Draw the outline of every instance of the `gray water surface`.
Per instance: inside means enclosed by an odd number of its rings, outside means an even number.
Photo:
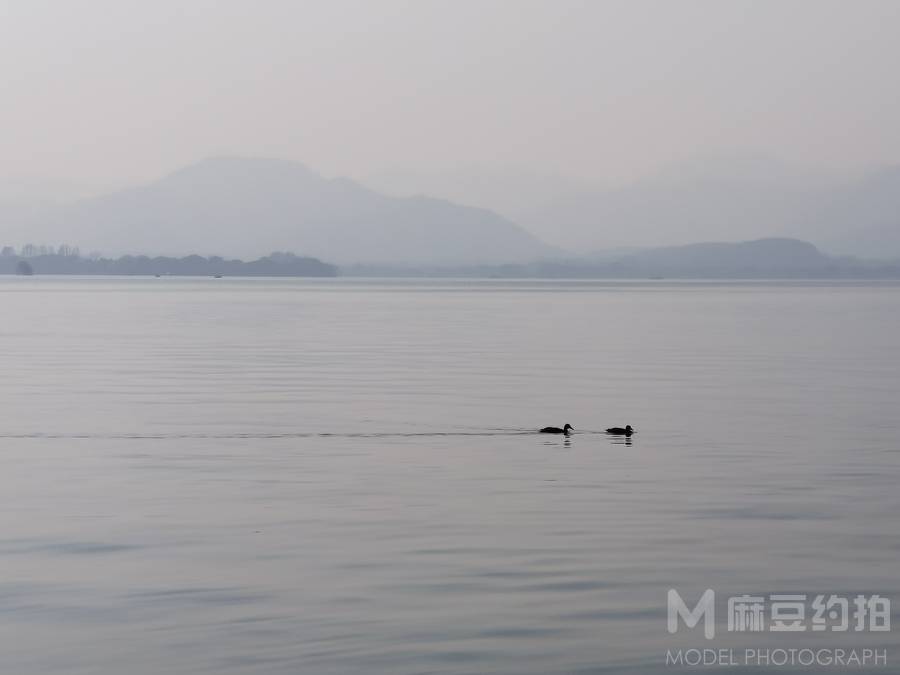
[[[900,356],[900,287],[894,284],[285,280],[0,278],[0,673],[18,674],[544,673],[675,672],[664,665],[666,648],[705,645],[701,634],[670,636],[666,630],[666,592],[673,587],[694,600],[705,587],[721,593],[882,593],[900,604]],[[790,645],[882,646],[898,659],[895,631],[889,634],[793,636]],[[629,422],[639,431],[628,441],[597,432]],[[541,425],[575,425],[570,438],[534,434]],[[715,646],[747,643],[732,635]]]

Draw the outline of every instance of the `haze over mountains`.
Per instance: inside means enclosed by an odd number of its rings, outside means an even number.
[[[5,243],[69,243],[108,254],[184,255],[193,253],[250,259],[283,249],[341,264],[422,265],[440,266],[524,263],[536,260],[623,255],[636,248],[656,248],[714,241],[741,241],[769,237],[805,239],[829,254],[900,260],[900,167],[875,170],[853,178],[819,175],[758,157],[696,161],[677,165],[630,185],[612,189],[593,188],[585,181],[527,171],[484,171],[477,167],[437,173],[393,172],[371,178],[386,195],[347,178],[327,179],[301,164],[292,161],[227,157],[200,161],[148,184],[91,198],[54,200],[41,193],[41,199],[0,199],[0,225]]]
[[[521,222],[533,212],[542,208],[558,199],[589,191],[597,187],[587,180],[536,169],[525,169],[513,167],[488,167],[472,164],[433,171],[396,168],[373,173],[360,178],[364,184],[379,191],[397,196],[408,196],[420,194],[439,196],[457,203],[477,205],[496,211],[516,222]],[[539,236],[556,243],[559,234],[551,230]]]
[[[399,198],[382,195],[346,178],[327,179],[297,162],[265,159],[217,158],[196,163],[149,184],[73,203],[32,223],[28,228],[32,239],[75,242],[84,250],[96,249],[108,253],[180,254],[197,252],[240,258],[258,257],[275,250],[288,250],[339,263],[400,263],[411,261],[438,264],[520,262],[554,254],[554,250],[514,223],[488,210],[463,206],[430,197]]]
[[[758,156],[715,157],[676,164],[631,184],[614,188],[592,187],[583,182],[550,175],[541,183],[534,174],[504,173],[476,168],[440,173],[391,172],[375,175],[376,184],[399,195],[420,191],[498,210],[545,240],[570,251],[582,254],[621,248],[674,246],[706,241],[736,241],[768,237],[795,237],[809,240],[831,254],[883,258],[900,258],[900,167],[877,168],[856,177],[822,174]],[[524,197],[515,199],[517,189]]]

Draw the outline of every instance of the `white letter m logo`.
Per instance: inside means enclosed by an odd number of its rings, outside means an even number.
[[[680,616],[688,628],[694,628],[702,617],[704,620],[704,634],[706,639],[713,639],[715,632],[715,595],[712,589],[706,590],[693,610],[689,610],[679,594],[675,589],[669,589],[668,594],[668,616],[667,627],[670,634],[678,631],[678,617]]]

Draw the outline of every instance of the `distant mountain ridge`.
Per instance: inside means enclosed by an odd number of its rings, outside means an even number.
[[[557,252],[522,228],[489,210],[462,206],[429,197],[398,198],[382,195],[346,178],[327,179],[299,163],[283,160],[224,157],[200,161],[149,184],[74,203],[32,227],[36,238],[43,236],[77,243],[83,249],[115,254],[130,253],[179,255],[199,251],[244,258],[264,255],[273,250],[288,250],[338,263],[372,262],[377,263],[414,262],[440,264],[528,261]]]
[[[829,253],[886,259],[900,259],[900,166],[875,170],[855,179],[829,180],[792,173],[779,164],[760,162],[754,165],[730,167],[725,163],[707,168],[688,167],[681,173],[676,169],[620,189],[583,191],[553,201],[519,219],[522,225],[541,235],[551,230],[559,232],[559,242],[581,251],[622,246],[645,246],[674,245],[714,239],[747,239],[754,237],[783,237],[808,239]]]
[[[734,241],[765,237],[785,237],[809,240],[831,254],[893,259],[900,258],[900,167],[880,167],[855,176],[793,164],[762,155],[733,154],[681,160],[620,187],[605,187],[539,172],[492,171],[471,167],[442,172],[393,172],[374,177],[377,183],[397,193],[424,192],[490,208],[513,219],[543,240],[580,254],[617,248],[673,246],[700,241]]]
[[[615,262],[620,266],[638,273],[660,276],[679,276],[688,275],[700,277],[766,277],[831,275],[837,267],[835,259],[822,253],[811,243],[791,238],[767,238],[741,242],[704,242],[679,246],[647,249],[622,256]]]
[[[768,238],[741,242],[705,242],[680,246],[645,249],[628,252],[600,254],[593,258],[586,257],[541,261],[525,264],[455,267],[383,267],[361,266],[344,269],[342,273],[349,276],[421,276],[503,278],[667,279],[900,279],[900,262],[884,263],[847,258],[835,258],[822,253],[811,243],[789,238]]]
[[[699,160],[674,165],[625,187],[606,190],[536,172],[516,172],[505,179],[503,172],[454,172],[421,177],[395,176],[398,194],[404,184],[427,184],[466,203],[481,203],[507,213],[518,204],[515,222],[491,210],[424,196],[387,196],[346,178],[327,179],[298,162],[227,157],[200,161],[145,185],[65,204],[25,200],[0,202],[0,244],[67,242],[108,255],[134,254],[183,256],[191,252],[249,259],[276,250],[289,250],[341,264],[452,266],[523,263],[541,259],[559,260],[578,255],[597,260],[593,252],[680,245],[706,241],[792,238],[813,241],[824,253],[885,260],[900,260],[900,166],[873,170],[854,179],[806,170],[762,157]],[[540,238],[567,247],[567,251],[544,243]]]

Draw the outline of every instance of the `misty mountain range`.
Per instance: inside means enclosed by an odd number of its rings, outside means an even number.
[[[343,268],[340,273],[349,276],[500,278],[520,279],[531,278],[636,279],[900,279],[900,261],[878,261],[825,255],[809,242],[784,238],[767,238],[742,242],[712,242],[669,247],[639,249],[628,253],[623,252],[560,260],[545,259],[526,263],[498,265],[474,265],[449,267],[356,265]]]
[[[810,240],[831,254],[886,258],[900,258],[900,169],[894,168],[873,173],[849,183],[836,185],[791,185],[778,182],[732,180],[730,176],[705,176],[695,179],[641,184],[618,190],[584,193],[550,203],[522,222],[539,231],[542,223],[556,223],[561,230],[584,232],[596,227],[594,223],[614,223],[608,236],[613,245],[648,246],[722,239],[723,229],[735,239],[755,237],[793,237]]]
[[[0,203],[0,231],[23,242],[68,242],[107,254],[183,255],[189,253],[246,258],[260,257],[274,250],[287,250],[341,264],[453,266],[519,264],[542,259],[600,260],[634,255],[634,248],[766,237],[807,239],[828,253],[900,260],[900,167],[874,171],[850,181],[804,174],[766,160],[729,161],[683,165],[619,189],[596,189],[578,181],[526,173],[517,174],[466,172],[425,176],[397,173],[371,178],[389,196],[346,178],[327,179],[301,164],[284,160],[219,158],[198,162],[153,182],[99,196],[61,202]],[[435,197],[412,194],[423,186]],[[440,197],[449,197],[476,205],[462,205]],[[801,256],[799,248],[781,247]]]
[[[674,246],[706,241],[737,241],[768,237],[808,239],[830,254],[893,259],[900,258],[900,166],[877,169],[855,177],[833,176],[806,170],[763,157],[741,156],[704,159],[679,163],[621,188],[601,188],[564,176],[516,171],[501,172],[471,167],[455,171],[435,172],[391,171],[370,176],[373,185],[397,195],[421,192],[497,210],[543,239],[566,250],[582,255],[624,248]]]
[[[439,264],[524,261],[553,254],[554,250],[517,225],[488,210],[463,206],[430,197],[397,198],[380,194],[346,178],[327,179],[296,162],[261,159],[217,158],[196,163],[149,184],[67,204],[29,224],[31,238],[77,242],[81,249],[116,253],[177,254],[196,251],[228,257],[258,257],[274,250],[291,250],[332,262],[349,263],[360,261],[387,263],[411,261]]]

